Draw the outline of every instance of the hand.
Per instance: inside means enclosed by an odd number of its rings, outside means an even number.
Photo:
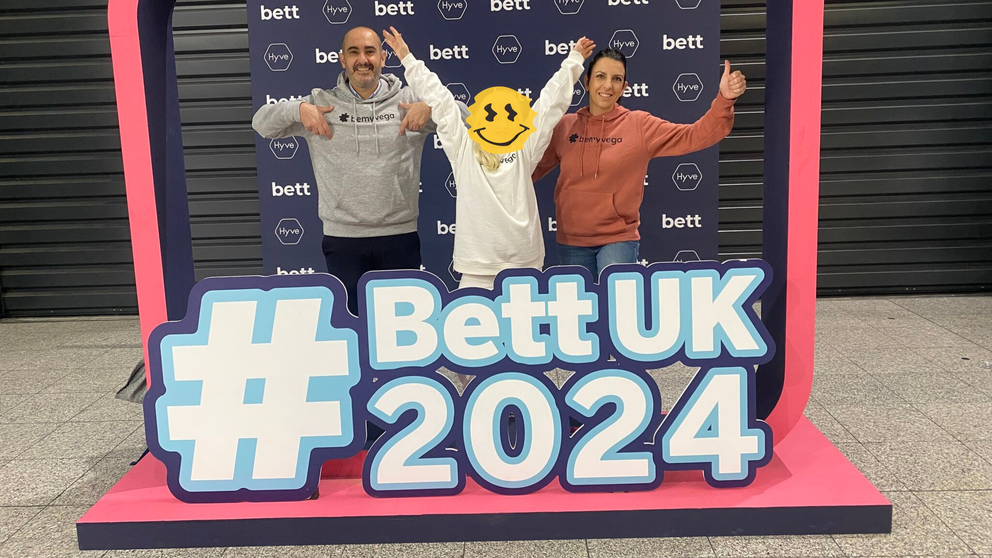
[[[583,37],[578,40],[574,46],[573,50],[580,53],[584,59],[588,59],[595,47],[595,43],[591,40],[583,36]]]
[[[730,70],[731,66],[729,60],[725,60],[724,71],[720,83],[719,89],[721,94],[728,100],[733,100],[741,96],[746,91],[746,77],[739,71],[734,71],[732,74]]]
[[[421,132],[430,118],[432,113],[431,107],[424,102],[412,103],[414,104],[403,103],[399,103],[399,107],[408,111],[401,122],[399,135],[404,135],[407,130],[415,132]]]
[[[333,137],[333,130],[324,117],[325,114],[334,110],[334,106],[318,106],[304,102],[300,104],[300,120],[304,127],[312,133],[316,135],[324,136],[330,139]]]
[[[397,56],[398,60],[402,60],[406,55],[410,53],[410,50],[406,43],[403,39],[401,34],[392,26],[390,26],[391,33],[383,29],[383,34],[385,41],[393,50]]]

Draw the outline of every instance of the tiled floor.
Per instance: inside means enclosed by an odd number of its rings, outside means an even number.
[[[821,299],[818,304],[815,383],[807,415],[894,503],[894,534],[882,536],[848,536],[542,541],[531,542],[248,549],[240,548],[173,551],[109,552],[105,556],[358,556],[575,557],[638,556],[992,556],[992,297],[944,297],[936,298],[897,298]],[[0,557],[77,555],[74,521],[119,478],[144,448],[140,406],[114,400],[113,393],[141,357],[136,319],[0,321]],[[674,367],[656,374],[665,399],[671,402],[689,380],[693,371]]]

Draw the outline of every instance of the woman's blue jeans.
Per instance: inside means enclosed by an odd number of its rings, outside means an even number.
[[[607,265],[625,263],[634,263],[638,262],[639,246],[639,241],[624,241],[597,247],[580,247],[557,244],[557,249],[560,265],[577,265],[582,266],[589,270],[596,283],[602,271]]]

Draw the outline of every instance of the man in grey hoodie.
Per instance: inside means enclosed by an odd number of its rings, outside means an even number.
[[[431,109],[395,76],[381,73],[387,55],[376,32],[366,27],[357,27],[348,31],[343,39],[341,62],[344,69],[333,89],[313,89],[311,94],[301,100],[261,106],[254,116],[252,126],[264,138],[305,137],[308,144],[318,191],[318,212],[323,224],[323,249],[329,273],[338,277],[347,289],[349,310],[357,316],[357,283],[362,274],[370,270],[417,269],[421,266],[420,244],[417,227],[421,157],[425,138],[437,128],[429,119]]]

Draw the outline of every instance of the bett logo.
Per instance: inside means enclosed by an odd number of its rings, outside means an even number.
[[[439,0],[437,6],[442,16],[446,20],[460,20],[463,16],[467,7],[467,0]]]
[[[529,10],[531,9],[529,4],[530,0],[490,0],[490,8],[492,12],[522,10]]]
[[[492,48],[492,51],[495,57],[500,64],[512,64],[516,62],[523,49],[515,35],[500,35],[496,40]]]
[[[268,9],[264,4],[260,6],[260,16],[262,21],[279,20],[300,19],[297,6],[293,5],[288,5],[281,7]]]
[[[376,17],[387,16],[396,16],[415,15],[413,2],[408,0],[399,2],[394,4],[386,3],[381,3],[377,0],[374,0],[374,14]]]

